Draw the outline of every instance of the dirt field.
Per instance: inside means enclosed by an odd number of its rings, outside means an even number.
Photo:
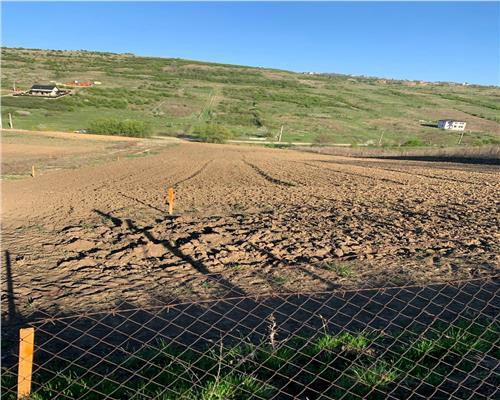
[[[174,138],[167,138],[160,140],[142,140],[135,138],[85,134],[79,134],[64,132],[44,132],[4,129],[2,133],[1,151],[2,163],[2,180],[9,180],[25,178],[31,175],[32,166],[35,166],[35,174],[42,175],[53,170],[66,169],[72,169],[91,164],[98,164],[122,158],[137,157],[155,153],[160,149],[168,145],[172,145],[178,141]]]
[[[154,155],[142,156],[148,142],[141,141],[141,152],[134,146],[131,157],[102,156],[99,161],[70,165],[68,160],[75,155],[109,154],[110,148],[102,143],[83,141],[59,161],[60,170],[45,169],[38,177],[2,181],[4,269],[2,283],[4,312],[33,313],[107,309],[124,302],[141,306],[173,301],[259,293],[321,291],[336,288],[368,287],[475,277],[498,273],[499,227],[498,210],[499,167],[474,165],[346,158],[284,150],[186,143],[155,148]],[[17,168],[27,169],[33,156],[45,166],[58,151],[34,146],[27,138],[24,144],[27,156],[4,136],[3,174],[16,174]],[[167,189],[170,185],[175,188],[175,216],[166,214]]]

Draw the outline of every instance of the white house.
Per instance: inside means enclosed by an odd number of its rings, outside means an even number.
[[[452,130],[463,131],[465,130],[466,122],[462,121],[448,119],[446,120],[439,120],[438,123],[438,128],[444,129],[447,130]]]
[[[59,90],[56,85],[52,84],[48,85],[42,85],[36,84],[31,87],[31,88],[28,93],[31,95],[35,95],[55,97],[59,95]]]

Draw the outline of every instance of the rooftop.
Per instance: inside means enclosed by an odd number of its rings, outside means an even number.
[[[32,85],[31,90],[50,91],[51,91],[55,88],[57,88],[58,87],[54,84],[49,84],[45,85],[39,84],[34,84],[36,85]]]

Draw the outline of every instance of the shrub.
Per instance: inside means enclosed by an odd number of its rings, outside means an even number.
[[[425,144],[420,139],[416,138],[412,138],[403,143],[403,146],[411,147],[415,147],[424,146]]]
[[[318,145],[323,145],[331,143],[333,138],[332,137],[332,136],[326,133],[320,133],[314,137],[313,142]]]
[[[202,141],[210,143],[223,143],[227,140],[232,136],[230,131],[222,125],[210,123],[206,123],[208,124],[201,125],[194,128],[193,133],[199,137]]]
[[[92,121],[87,132],[97,134],[104,134],[128,136],[139,137],[148,137],[152,134],[150,125],[144,121],[134,120],[103,119]]]

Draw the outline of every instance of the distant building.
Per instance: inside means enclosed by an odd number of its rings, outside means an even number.
[[[65,83],[65,86],[76,87],[89,87],[93,86],[93,82],[87,81],[83,81],[73,80],[75,81]]]
[[[447,119],[445,120],[439,120],[438,123],[438,128],[444,129],[447,130],[454,130],[461,131],[465,130],[466,122],[462,121]]]
[[[44,85],[34,84],[28,92],[29,95],[40,96],[58,97],[60,91],[57,86],[53,84],[48,85]]]

